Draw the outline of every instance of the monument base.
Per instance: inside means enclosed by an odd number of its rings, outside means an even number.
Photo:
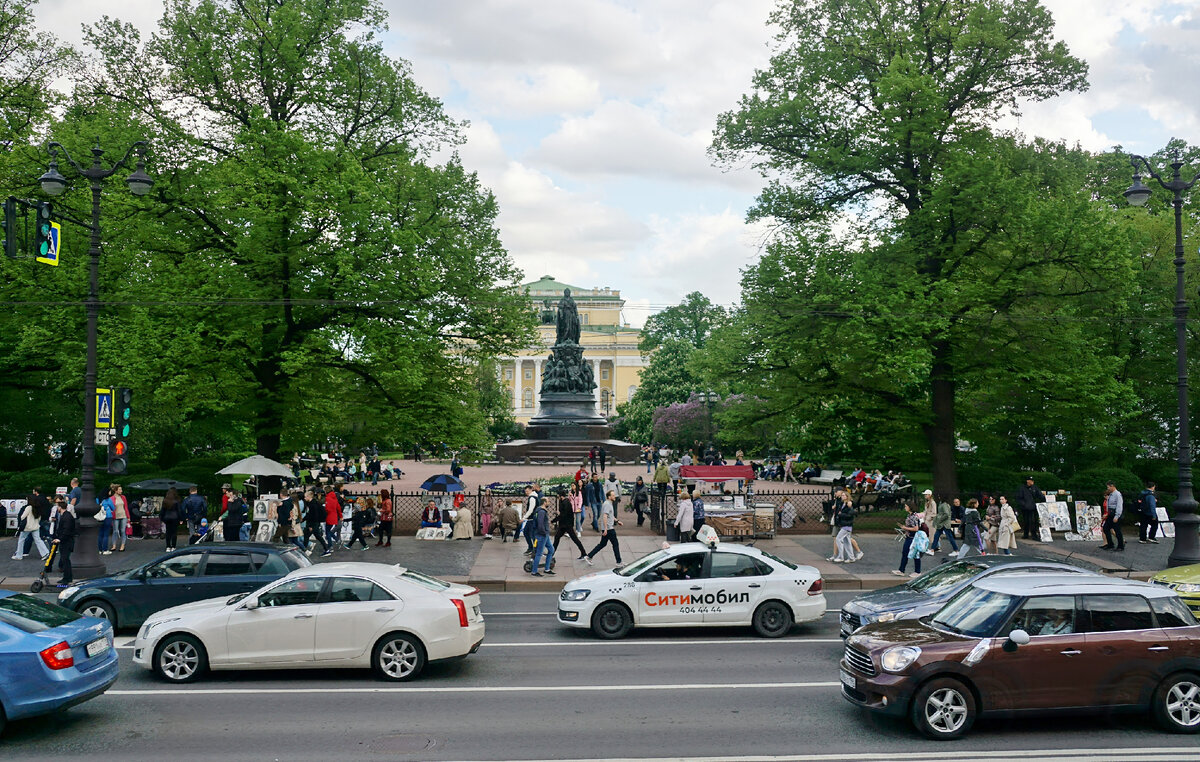
[[[607,420],[596,412],[596,399],[589,393],[543,393],[540,399],[540,414],[529,422],[529,427],[594,426],[603,426],[606,430],[603,435],[607,437]]]
[[[638,462],[641,456],[641,450],[638,444],[608,439],[535,439],[531,438],[496,444],[496,454],[502,463],[525,463],[544,465],[560,465],[573,470],[586,463],[592,446],[604,447],[609,465],[618,462]]]

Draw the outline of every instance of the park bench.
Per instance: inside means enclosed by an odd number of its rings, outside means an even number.
[[[820,475],[807,479],[808,483],[823,484],[828,484],[832,485],[837,483],[843,479],[843,470],[838,470],[822,469]]]

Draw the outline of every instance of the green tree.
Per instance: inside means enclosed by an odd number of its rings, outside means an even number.
[[[667,338],[653,353],[647,366],[642,372],[637,392],[631,400],[618,406],[617,412],[620,417],[618,435],[634,442],[652,442],[654,419],[656,409],[669,404],[686,402],[690,396],[699,390],[700,381],[689,366],[697,349],[688,341],[677,338]]]
[[[133,27],[107,18],[86,33],[98,59],[76,90],[76,114],[61,127],[64,133],[98,121],[125,135],[139,131],[154,137],[152,211],[113,226],[108,264],[127,276],[115,285],[126,332],[121,350],[107,356],[116,373],[133,380],[158,409],[155,423],[165,432],[185,421],[247,420],[252,426],[252,447],[268,456],[350,426],[363,440],[430,439],[476,447],[488,438],[473,367],[478,358],[521,347],[533,335],[528,310],[512,286],[520,277],[497,237],[495,199],[454,156],[438,165],[431,156],[461,141],[461,126],[445,115],[439,102],[416,85],[408,63],[384,55],[379,39],[385,13],[373,0],[168,0],[158,33],[143,44]]]
[[[699,292],[691,292],[678,304],[664,309],[648,318],[642,331],[642,336],[639,347],[643,353],[648,353],[669,339],[675,339],[685,341],[697,348],[703,347],[713,329],[723,323],[727,316],[725,309],[718,305],[714,305],[706,296]]]
[[[987,359],[978,344],[993,312],[1010,312],[1023,303],[1097,292],[1102,276],[1079,272],[1084,248],[1104,263],[1105,223],[1080,195],[1063,186],[1053,204],[1043,201],[1025,173],[1061,184],[1062,174],[1078,174],[1079,158],[1052,159],[1066,149],[1042,145],[1026,148],[992,136],[989,124],[1023,99],[1038,100],[1085,87],[1086,66],[1053,38],[1053,19],[1036,0],[973,2],[906,0],[799,0],[781,3],[771,18],[779,31],[770,67],[755,74],[753,92],[719,120],[712,151],[719,162],[753,161],[770,179],[750,217],[780,220],[788,232],[742,284],[752,330],[785,338],[773,347],[763,340],[751,363],[790,378],[804,375],[805,395],[829,412],[848,394],[849,407],[923,436],[939,492],[956,491],[957,403],[964,373]],[[863,220],[839,241],[821,232],[838,214]],[[1023,333],[1015,328],[996,338],[995,352],[1020,343]],[[794,385],[765,391],[800,398]],[[1058,275],[1068,278],[1065,289],[1047,287]],[[1089,238],[1078,246],[1076,221]]]

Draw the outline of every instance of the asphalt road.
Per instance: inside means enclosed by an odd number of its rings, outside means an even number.
[[[500,593],[482,595],[488,631],[483,649],[463,662],[430,666],[417,682],[398,685],[379,682],[367,671],[218,673],[190,687],[167,686],[130,663],[131,651],[121,649],[122,677],[109,693],[58,716],[11,723],[0,743],[3,759],[238,760],[747,760],[917,760],[949,758],[984,760],[1099,760],[1119,762],[1200,760],[1200,746],[1193,737],[1161,734],[1145,716],[1091,717],[980,722],[965,740],[947,744],[921,740],[906,722],[869,715],[840,698],[836,665],[842,649],[834,613],[779,640],[761,640],[745,630],[728,628],[640,632],[625,641],[603,642],[556,625],[554,594]],[[830,609],[840,606],[851,594],[829,594]]]

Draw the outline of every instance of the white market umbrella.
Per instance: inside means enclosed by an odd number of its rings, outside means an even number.
[[[236,462],[216,472],[220,475],[240,475],[271,476],[287,478],[295,478],[291,469],[275,461],[260,455],[255,455]]]

